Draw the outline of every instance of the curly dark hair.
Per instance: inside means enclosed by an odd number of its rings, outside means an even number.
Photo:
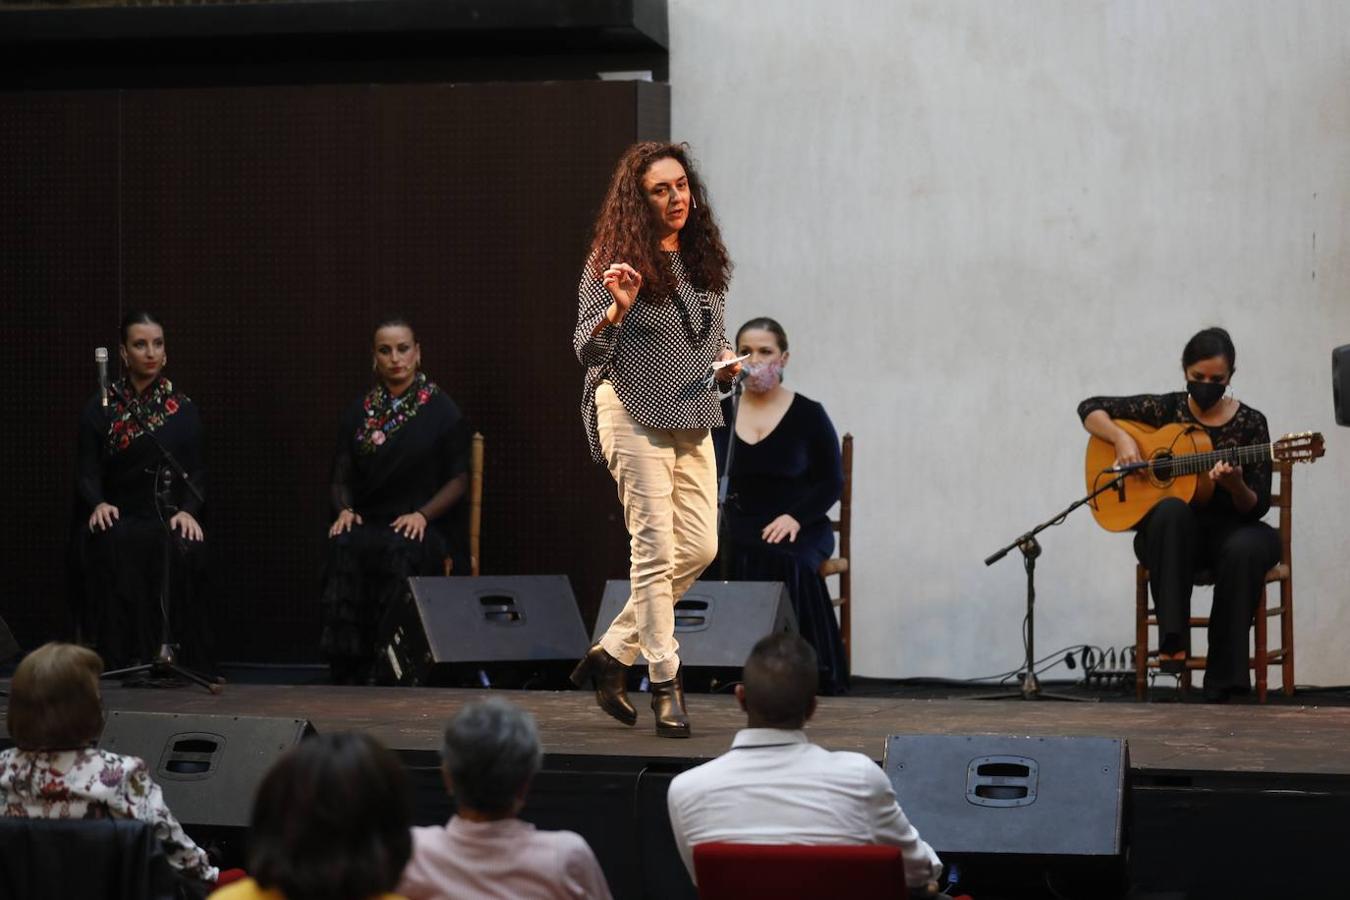
[[[680,255],[694,286],[700,290],[724,292],[728,286],[732,267],[703,184],[694,164],[687,145],[649,141],[637,143],[627,149],[617,164],[595,225],[590,251],[590,264],[597,279],[612,262],[623,261],[631,265],[642,275],[645,295],[654,298],[667,298],[675,292],[673,276],[660,250],[642,180],[650,167],[660,159],[671,158],[680,163],[686,173],[693,202],[685,225],[680,234]]]

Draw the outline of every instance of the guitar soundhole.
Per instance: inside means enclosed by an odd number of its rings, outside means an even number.
[[[1153,465],[1150,471],[1152,479],[1155,483],[1162,484],[1170,483],[1174,479],[1172,454],[1162,451],[1153,457]]]

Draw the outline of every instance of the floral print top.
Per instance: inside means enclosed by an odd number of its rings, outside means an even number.
[[[128,818],[149,822],[162,842],[169,862],[186,876],[213,883],[220,874],[203,851],[188,837],[165,803],[159,786],[152,780],[144,760],[95,749],[56,751],[27,751],[13,748],[0,752],[0,814],[10,817],[61,819]]]
[[[371,454],[377,451],[387,439],[414,418],[439,389],[424,373],[418,372],[413,384],[398,398],[393,398],[382,382],[367,394],[363,401],[364,416],[355,436],[358,454]]]
[[[160,377],[142,394],[138,395],[129,379],[124,378],[119,384],[118,399],[114,406],[106,438],[108,453],[115,453],[126,449],[143,433],[140,424],[129,407],[128,398],[150,431],[157,431],[169,417],[179,412],[185,397],[176,393],[172,383],[168,378]]]

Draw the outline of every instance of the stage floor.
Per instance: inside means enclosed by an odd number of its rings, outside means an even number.
[[[1127,739],[1135,771],[1285,774],[1311,776],[1350,776],[1350,708],[1335,706],[1085,703],[825,697],[807,730],[814,741],[830,749],[859,751],[879,760],[887,734],[1009,734],[1043,736],[1101,736]],[[401,752],[438,751],[443,725],[464,703],[491,693],[481,690],[230,684],[219,697],[198,689],[104,686],[109,710],[296,717],[309,719],[319,732],[361,729]],[[548,755],[575,757],[619,757],[690,762],[711,758],[725,751],[745,718],[730,695],[688,694],[693,736],[687,740],[662,739],[653,735],[647,694],[633,694],[641,719],[631,730],[604,715],[584,692],[496,691],[534,714]]]

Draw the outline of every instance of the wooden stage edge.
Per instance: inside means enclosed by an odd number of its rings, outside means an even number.
[[[830,749],[859,751],[879,760],[889,734],[1096,736],[1128,739],[1132,769],[1185,773],[1243,773],[1325,777],[1350,776],[1350,707],[1103,703],[845,698],[821,698],[817,714],[806,729],[812,740]],[[399,752],[438,752],[444,722],[467,702],[496,693],[529,710],[536,718],[546,753],[552,757],[638,758],[658,762],[698,762],[724,753],[745,718],[730,695],[690,694],[687,699],[694,735],[688,740],[661,739],[653,734],[648,694],[632,694],[641,718],[631,730],[601,713],[587,692],[489,691],[456,689],[311,686],[228,685],[219,697],[195,688],[130,688],[109,684],[103,690],[107,709],[166,713],[277,716],[308,719],[320,733],[344,730],[366,731]]]

